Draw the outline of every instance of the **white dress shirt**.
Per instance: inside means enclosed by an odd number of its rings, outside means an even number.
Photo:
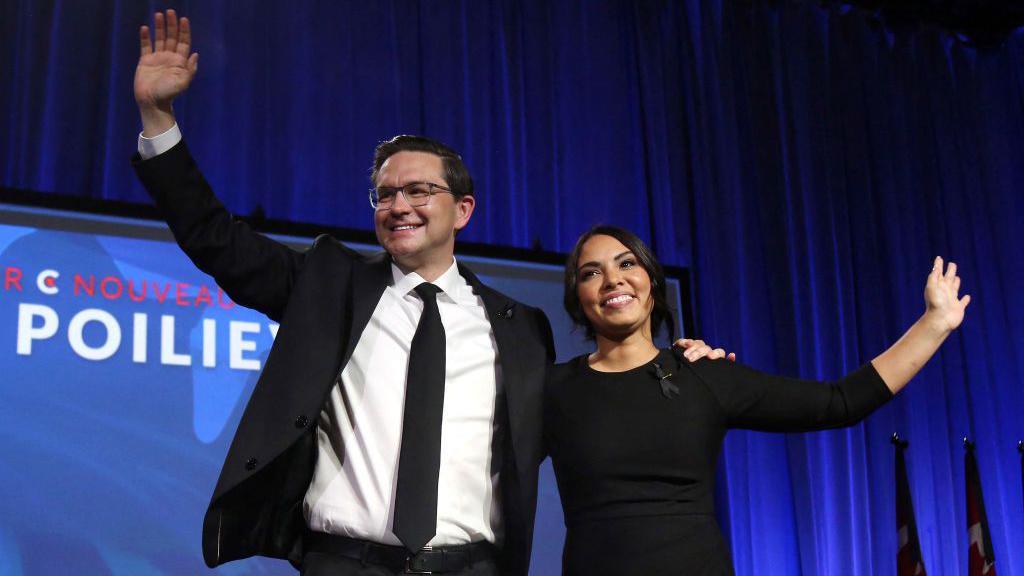
[[[165,152],[169,150],[183,138],[177,123],[169,129],[161,134],[151,138],[144,137],[140,132],[138,139],[138,152],[143,160],[149,159]]]
[[[406,378],[411,342],[424,305],[413,289],[425,280],[416,273],[405,274],[392,263],[392,284],[386,288],[341,375],[341,382],[333,387],[318,421],[318,456],[314,476],[303,503],[307,525],[313,530],[394,545],[402,545],[392,531],[398,464],[401,444]],[[499,543],[502,537],[498,478],[501,432],[495,415],[502,400],[497,348],[483,302],[460,274],[455,263],[433,283],[443,290],[436,298],[446,337],[446,371],[437,508],[437,532],[429,545],[454,545],[484,540]],[[167,151],[182,139],[177,125],[155,138],[139,137],[138,151],[144,160]]]
[[[303,505],[309,526],[314,530],[400,546],[392,531],[407,371],[411,342],[424,305],[413,289],[424,281],[417,273],[404,274],[392,264],[393,285],[386,288],[342,373],[340,385],[333,388],[318,423],[318,461]],[[501,538],[497,455],[496,403],[499,398],[496,347],[482,300],[474,293],[454,264],[433,283],[443,290],[436,298],[446,337],[446,372],[439,475],[437,532],[430,545],[452,545],[484,540],[496,542]]]

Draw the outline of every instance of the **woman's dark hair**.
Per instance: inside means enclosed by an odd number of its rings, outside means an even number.
[[[375,150],[370,179],[372,187],[377,185],[377,178],[381,167],[386,160],[393,155],[401,151],[422,152],[433,154],[441,158],[445,181],[456,199],[468,195],[472,196],[474,192],[472,179],[460,155],[452,149],[442,143],[426,137],[409,135],[398,135],[389,140],[379,143]]]
[[[577,292],[578,282],[577,264],[584,244],[593,236],[604,235],[616,239],[632,252],[651,279],[651,296],[653,300],[653,307],[651,315],[651,326],[652,336],[657,335],[663,324],[667,327],[669,339],[674,340],[674,322],[672,313],[667,301],[664,271],[651,250],[639,237],[624,228],[608,225],[596,225],[581,236],[569,256],[565,268],[564,293],[563,303],[566,311],[577,326],[584,328],[587,338],[593,340],[595,336],[594,328],[584,314]]]

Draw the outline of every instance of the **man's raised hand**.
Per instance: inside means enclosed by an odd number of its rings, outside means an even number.
[[[185,91],[193,79],[198,67],[198,53],[191,52],[191,29],[189,20],[185,17],[179,20],[174,10],[167,10],[166,15],[157,11],[154,17],[153,35],[155,42],[151,39],[150,28],[144,25],[139,29],[140,57],[136,70],[134,82],[134,93],[143,121],[143,134],[148,137],[154,136],[170,128],[175,123],[171,106],[173,99]]]

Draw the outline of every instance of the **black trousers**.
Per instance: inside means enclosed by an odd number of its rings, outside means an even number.
[[[383,566],[371,564],[365,564],[359,560],[337,555],[315,552],[310,552],[305,554],[300,572],[301,576],[399,576],[404,574],[403,570],[398,570]],[[461,571],[455,572],[446,572],[444,576],[499,576],[499,571],[495,560],[481,560]]]

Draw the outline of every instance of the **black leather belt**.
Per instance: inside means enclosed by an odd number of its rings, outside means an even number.
[[[384,566],[397,570],[402,570],[407,574],[440,574],[460,571],[479,561],[492,560],[496,557],[496,546],[486,541],[462,545],[435,547],[426,547],[414,555],[402,546],[385,545],[373,542],[318,532],[306,532],[304,542],[304,551],[343,556],[369,564]]]

